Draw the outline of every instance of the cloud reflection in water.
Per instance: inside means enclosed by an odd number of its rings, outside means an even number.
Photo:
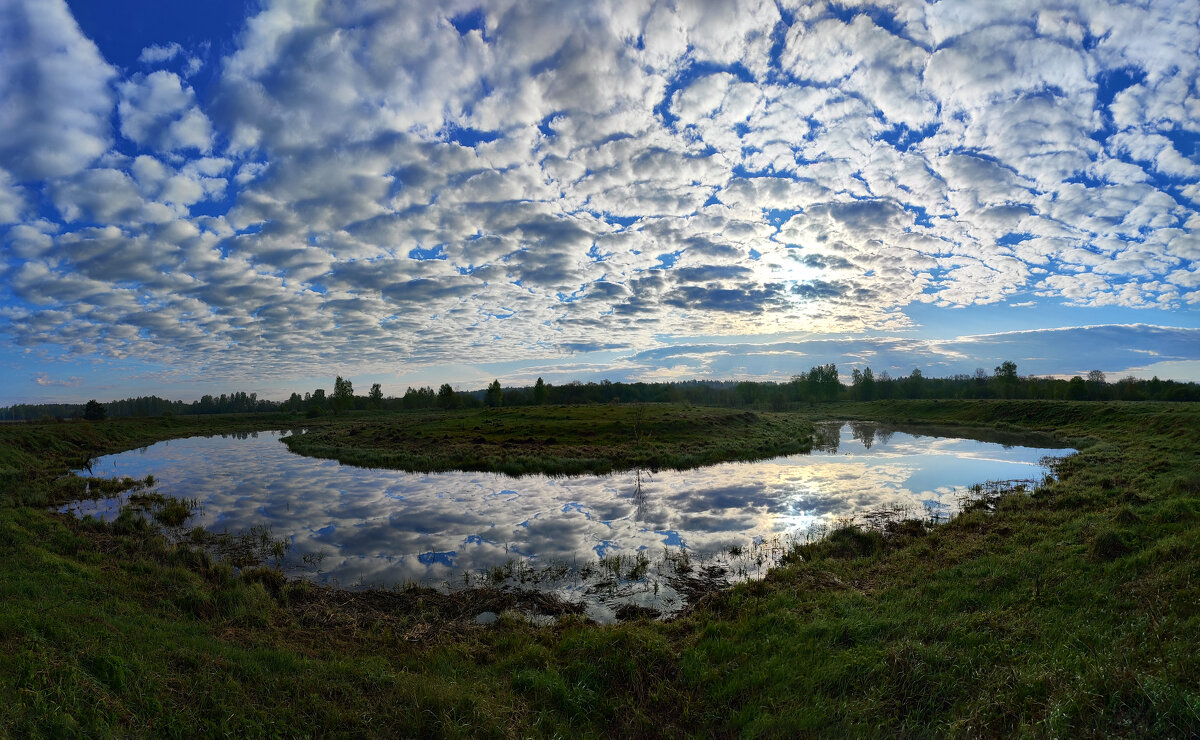
[[[482,472],[413,473],[361,468],[293,454],[278,441],[283,433],[180,439],[101,458],[93,463],[93,475],[142,477],[153,473],[161,494],[198,499],[202,508],[189,525],[234,532],[265,524],[292,543],[289,559],[298,564],[305,555],[322,554],[320,578],[345,586],[388,585],[412,581],[432,585],[461,582],[463,571],[478,572],[505,564],[515,557],[542,564],[591,561],[600,556],[684,546],[699,554],[752,543],[764,537],[804,531],[818,524],[884,507],[906,507],[920,514],[928,501],[954,508],[956,491],[979,481],[1040,478],[1039,459],[1063,451],[943,437],[919,436],[857,423],[828,427],[821,451],[749,463],[731,463],[684,471],[636,471],[603,476],[517,478]],[[115,516],[113,502],[85,501],[63,508],[81,515]]]

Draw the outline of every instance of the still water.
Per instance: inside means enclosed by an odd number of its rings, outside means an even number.
[[[90,474],[100,477],[155,477],[155,489],[163,495],[196,499],[201,505],[185,526],[235,533],[264,525],[290,545],[284,564],[306,577],[346,587],[385,586],[414,582],[442,588],[491,583],[542,588],[587,603],[589,612],[603,620],[618,605],[631,603],[669,613],[686,601],[679,578],[688,574],[729,581],[761,575],[788,546],[832,524],[877,509],[900,509],[914,516],[951,515],[969,485],[989,481],[1039,481],[1048,473],[1041,460],[1070,452],[1045,446],[1024,446],[893,430],[861,422],[821,426],[814,452],[745,463],[731,463],[684,471],[635,471],[604,476],[548,477],[469,472],[417,473],[355,467],[293,454],[278,440],[288,432],[179,439],[93,460]],[[76,502],[61,509],[79,516],[116,517],[124,497]]]

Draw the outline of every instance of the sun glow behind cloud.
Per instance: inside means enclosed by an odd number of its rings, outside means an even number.
[[[1161,350],[1143,324],[1193,331],[1157,361],[1179,369],[1198,359],[1200,183],[1200,6],[1189,3],[962,4],[958,3],[490,3],[266,2],[247,17],[224,19],[236,35],[199,42],[169,24],[137,50],[116,48],[117,18],[80,25],[62,0],[17,0],[0,14],[0,234],[0,335],[17,348],[0,372],[15,396],[43,397],[50,378],[67,377],[123,395],[150,384],[256,383],[270,392],[343,369],[380,379],[439,377],[470,384],[495,371],[479,362],[645,378],[683,373],[785,376],[794,371],[758,357],[816,358],[831,345],[693,364],[647,365],[645,351],[725,335],[728,347],[849,336],[836,361],[868,362],[872,344],[887,334],[893,364],[936,368],[957,358],[929,349],[927,305],[950,340],[961,315],[1019,305],[994,331],[1025,329],[1021,311],[1064,312],[1061,326],[1112,323],[1109,349]],[[1076,371],[1048,333],[1018,361],[1037,373]],[[1143,362],[1095,365],[1111,372],[1145,366]]]

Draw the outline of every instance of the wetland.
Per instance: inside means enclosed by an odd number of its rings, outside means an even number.
[[[1047,437],[964,430],[897,428],[867,421],[815,424],[809,452],[679,470],[625,470],[604,474],[514,476],[486,471],[411,472],[351,465],[291,453],[304,444],[283,444],[310,433],[303,429],[175,439],[89,461],[86,472],[95,480],[151,480],[153,489],[109,495],[64,504],[59,511],[113,521],[126,506],[142,506],[150,494],[190,502],[194,509],[185,520],[176,513],[169,529],[181,540],[195,526],[219,534],[269,533],[278,546],[274,563],[289,574],[344,588],[391,588],[416,585],[447,590],[483,587],[538,590],[583,607],[597,621],[610,621],[619,613],[675,614],[695,595],[765,574],[797,545],[815,540],[842,523],[908,519],[939,522],[955,514],[978,493],[978,484],[1036,487],[1048,474],[1045,458],[1070,453]]]
[[[785,414],[667,405],[653,410],[660,486],[676,467],[663,463],[709,460],[715,451],[765,463],[810,444],[821,455],[820,428],[837,423],[838,455],[871,441],[871,453],[887,451],[911,433],[929,444],[988,428],[987,440],[1013,446],[1076,448],[1045,478],[1035,464],[1026,489],[969,490],[961,512],[937,527],[924,525],[925,510],[880,525],[836,516],[830,532],[796,544],[762,576],[707,592],[667,620],[632,618],[602,625],[536,591],[538,624],[514,613],[531,602],[504,588],[348,589],[319,584],[319,577],[209,557],[186,537],[218,508],[197,501],[197,508],[167,507],[176,494],[165,468],[123,469],[129,479],[77,476],[86,461],[168,443],[167,449],[186,449],[190,438],[259,433],[258,442],[284,448],[273,433],[301,426],[337,441],[373,435],[372,458],[396,454],[400,435],[425,441],[421,452],[368,475],[418,476],[447,468],[442,450],[467,450],[471,439],[537,438],[523,424],[566,412],[577,432],[552,434],[559,440],[550,460],[598,460],[606,442],[628,440],[636,409],[605,430],[606,406],[519,417],[471,412],[354,414],[308,421],[295,413],[0,425],[0,734],[20,736],[360,734],[405,736],[1055,735],[1193,736],[1200,731],[1200,409],[1188,404],[1047,401],[879,401],[829,404]],[[57,513],[61,505],[96,495],[154,502],[172,523],[165,526],[129,514],[109,520]],[[636,482],[639,454],[633,445],[604,461],[612,488],[608,508],[635,512],[628,481]],[[668,521],[646,521],[699,551],[702,514],[665,511]],[[839,425],[871,420],[904,429],[887,440]],[[513,459],[497,455],[484,470],[471,471],[489,480]],[[238,488],[236,467],[215,460],[212,468]],[[576,509],[535,507],[593,524]],[[663,507],[674,495],[666,487],[647,497]],[[295,460],[337,468],[334,455]],[[679,476],[706,474],[703,466],[678,465]],[[632,532],[671,550],[663,535]],[[638,567],[636,557],[621,564],[625,579]],[[413,551],[446,552],[442,545],[418,545]],[[673,417],[687,433],[672,439]],[[582,538],[581,555],[600,541]]]

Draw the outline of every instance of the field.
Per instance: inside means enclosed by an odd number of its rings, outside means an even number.
[[[807,418],[790,414],[670,405],[615,405],[565,406],[395,414],[331,424],[286,438],[290,450],[309,456],[337,459],[348,464],[418,471],[485,470],[518,475],[534,472],[553,474],[605,473],[626,469],[690,468],[718,462],[760,458],[808,451],[813,428]]]
[[[0,425],[0,735],[378,735],[561,736],[662,735],[1043,735],[1188,736],[1200,733],[1200,459],[1200,408],[1182,404],[998,401],[896,401],[822,406],[793,416],[685,407],[598,407],[554,412],[534,409],[304,420],[283,416]],[[108,526],[50,514],[45,506],[80,494],[80,480],[62,475],[89,456],[192,434],[306,426],[303,451],[373,464],[436,470],[463,460],[485,469],[612,469],[642,465],[678,466],[791,451],[810,424],[823,418],[1035,430],[1073,441],[1082,451],[1060,466],[1057,480],[1029,494],[1009,495],[933,529],[907,523],[882,532],[846,528],[798,551],[766,579],[711,596],[677,620],[597,626],[569,614],[547,628],[508,614],[486,628],[461,618],[482,606],[504,607],[506,595],[482,592],[452,597],[417,591],[349,594],[286,581],[270,568],[233,568],[193,548],[168,545],[151,524],[128,516]]]

